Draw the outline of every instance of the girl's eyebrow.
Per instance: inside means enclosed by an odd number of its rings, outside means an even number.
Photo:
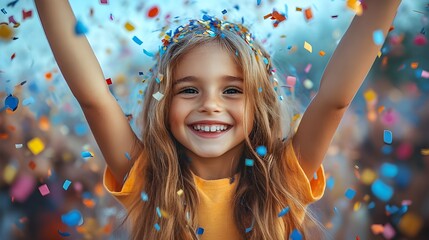
[[[195,82],[201,79],[195,76],[187,76],[182,78],[181,78],[174,81],[173,86],[177,84],[180,84],[190,82]],[[243,79],[240,77],[228,75],[225,75],[221,77],[222,80],[230,82],[232,81],[243,82]]]

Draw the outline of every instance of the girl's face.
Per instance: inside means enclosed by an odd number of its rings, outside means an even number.
[[[193,49],[182,57],[174,72],[172,104],[170,108],[169,123],[172,134],[186,149],[187,154],[192,159],[199,158],[229,158],[236,157],[241,155],[246,132],[250,133],[253,121],[253,114],[249,113],[246,117],[248,128],[245,132],[243,120],[244,112],[244,86],[242,73],[237,65],[227,52],[216,43],[208,43]]]

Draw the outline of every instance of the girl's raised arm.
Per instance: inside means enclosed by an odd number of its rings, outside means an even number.
[[[362,16],[355,16],[350,26],[341,40],[327,66],[322,77],[319,90],[304,114],[295,136],[292,141],[295,150],[300,157],[300,164],[310,180],[314,173],[318,168],[322,162],[336,130],[344,113],[348,107],[365,78],[373,63],[381,47],[374,42],[373,34],[382,31],[384,36],[386,36],[393,20],[401,0],[364,0],[365,7]]]
[[[120,184],[128,171],[131,165],[126,156],[126,152],[133,157],[132,148],[138,141],[119,105],[110,93],[99,64],[85,36],[83,35],[76,35],[74,30],[76,21],[68,0],[35,0],[36,7],[44,30],[58,65],[66,81],[72,92],[78,101],[84,113],[93,134],[108,166],[116,179]]]

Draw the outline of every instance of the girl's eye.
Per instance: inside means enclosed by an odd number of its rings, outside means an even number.
[[[229,88],[225,90],[224,93],[227,94],[240,94],[243,92],[239,89],[235,88]]]
[[[192,88],[185,88],[181,90],[180,89],[179,94],[197,94],[198,92],[196,89]]]

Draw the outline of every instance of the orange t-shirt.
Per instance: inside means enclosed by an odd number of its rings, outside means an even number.
[[[230,185],[230,178],[219,179],[215,180],[205,180],[193,174],[195,184],[200,198],[200,202],[198,208],[198,225],[205,230],[199,239],[204,240],[230,239],[232,240],[241,239],[233,217],[232,200],[240,173],[236,173],[234,182]],[[300,194],[299,198],[305,206],[317,200],[322,197],[325,189],[325,177],[322,165],[316,172],[317,177],[309,181],[299,164],[291,143],[288,145],[285,158],[288,162],[287,177],[289,181],[293,180],[294,185]],[[106,167],[104,172],[103,183],[108,192],[112,194],[127,210],[130,205],[129,199],[126,198],[133,189],[134,182],[137,175],[134,166],[131,170],[123,186],[116,182],[109,168]],[[303,211],[297,214],[304,219],[305,212]]]

